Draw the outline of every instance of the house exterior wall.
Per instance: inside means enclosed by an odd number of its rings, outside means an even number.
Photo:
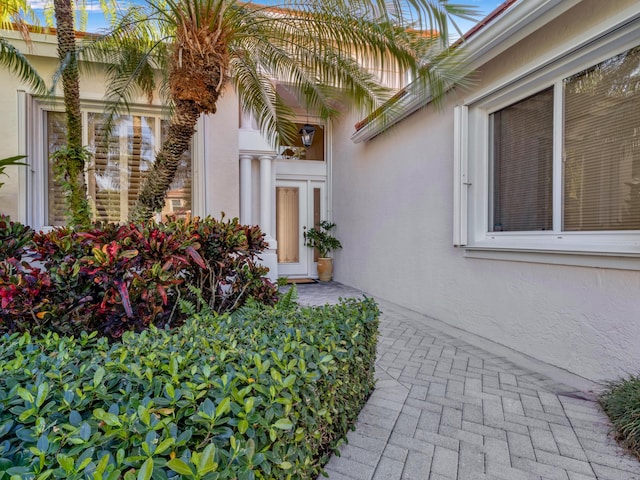
[[[192,146],[192,163],[193,186],[192,210],[195,215],[209,215],[219,218],[223,211],[229,219],[239,215],[238,118],[238,98],[232,88],[228,88],[219,101],[217,114],[203,116],[198,123]],[[40,178],[46,174],[46,165],[40,154],[44,140],[36,137],[42,130],[38,125],[42,120],[29,106],[21,107],[19,91],[30,93],[29,88],[3,67],[0,71],[0,132],[0,159],[29,152],[34,167],[9,167],[0,182],[6,183],[0,188],[0,213],[7,214],[13,219],[28,223],[36,228],[44,227],[42,211],[44,207],[42,192],[37,192],[36,181],[27,182],[25,177]],[[16,33],[4,31],[3,36],[10,39],[29,59],[45,81],[49,82],[57,67],[55,36],[32,34],[33,45],[30,50]],[[98,68],[81,69],[81,101],[100,106],[105,94],[105,77]],[[159,95],[155,95],[151,106],[143,96],[131,102],[133,113],[138,109],[146,110],[151,107],[157,113],[161,113],[163,109]],[[56,96],[57,108],[61,108],[62,93],[60,84]],[[46,108],[53,105],[48,98],[39,102]],[[19,121],[27,115],[28,119],[23,129]]]
[[[20,132],[18,97],[20,91],[29,91],[28,87],[21,82],[16,76],[10,74],[4,66],[0,71],[0,112],[2,112],[0,119],[1,132],[0,137],[0,159],[26,153],[24,141],[24,132]],[[25,167],[10,167],[5,171],[6,175],[0,181],[5,184],[0,188],[0,213],[7,214],[13,219],[26,220],[26,213],[21,206],[21,197],[25,195],[24,186],[21,182],[25,174]],[[35,36],[43,42],[34,42],[30,52],[25,43],[13,32],[6,32],[7,38],[14,39],[14,43],[22,52],[28,52],[34,66],[44,78],[50,78],[55,70],[55,63],[52,57],[56,55],[55,46],[45,43],[52,37],[40,35]]]
[[[238,156],[239,148],[238,126],[239,122],[238,98],[232,88],[228,88],[218,102],[217,111],[214,115],[207,115],[201,119],[202,128],[199,132],[196,142],[201,142],[204,149],[204,169],[203,176],[205,181],[201,182],[205,201],[205,213],[219,219],[223,211],[227,218],[239,217],[240,212],[240,191],[239,160]]]
[[[465,249],[452,246],[453,216],[454,106],[520,72],[523,68],[560,44],[567,43],[608,17],[616,15],[634,2],[604,2],[589,0],[581,3],[479,68],[474,87],[454,90],[448,96],[441,112],[429,105],[370,141],[355,144],[345,136],[334,139],[333,185],[334,219],[338,225],[336,233],[345,248],[335,253],[335,279],[508,347],[547,363],[594,381],[610,380],[636,370],[640,364],[640,321],[640,271],[634,270],[471,258],[465,257]],[[358,118],[345,118],[335,130],[347,132]]]
[[[18,114],[16,102],[17,100],[16,85],[13,85],[6,77],[4,70],[0,70],[0,91],[9,92],[14,93],[11,95],[0,95],[0,112],[2,112],[2,120],[0,138],[0,158],[7,158],[21,153],[18,143]],[[19,169],[24,167],[8,167],[5,171],[6,176],[3,175],[0,179],[0,183],[4,184],[0,189],[0,213],[7,214],[16,219],[19,217],[19,206],[18,202],[19,192],[19,180],[20,174]]]

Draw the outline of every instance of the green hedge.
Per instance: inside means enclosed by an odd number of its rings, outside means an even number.
[[[374,386],[373,373],[379,310],[373,300],[343,300],[339,305],[316,308],[297,308],[288,297],[276,307],[247,306],[231,316],[196,316],[174,331],[151,329],[140,333],[126,332],[121,342],[110,344],[106,339],[84,334],[78,338],[50,335],[40,338],[16,334],[0,338],[0,478],[36,478],[155,479],[178,478],[223,479],[313,479],[322,471],[321,466],[352,424]]]

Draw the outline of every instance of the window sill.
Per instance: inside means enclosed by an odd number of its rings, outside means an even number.
[[[640,250],[636,252],[623,252],[599,251],[595,248],[588,250],[562,250],[493,246],[476,245],[462,247],[464,251],[464,257],[468,258],[507,261],[586,267],[640,271]]]

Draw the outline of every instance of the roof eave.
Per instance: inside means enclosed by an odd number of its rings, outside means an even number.
[[[462,42],[470,71],[474,70],[506,50],[542,26],[579,3],[582,0],[507,0],[470,30],[463,38]],[[412,85],[406,87],[408,92],[395,107],[395,111],[384,125],[376,122],[360,122],[363,126],[352,135],[351,140],[355,143],[367,141],[381,133],[431,102],[431,95],[417,95],[411,91]]]

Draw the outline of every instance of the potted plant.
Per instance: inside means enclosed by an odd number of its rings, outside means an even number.
[[[330,281],[332,277],[333,271],[332,258],[328,257],[332,250],[343,248],[340,242],[328,232],[334,228],[337,224],[324,220],[315,227],[304,232],[305,245],[318,250],[319,257],[317,263],[317,268],[320,281]]]

